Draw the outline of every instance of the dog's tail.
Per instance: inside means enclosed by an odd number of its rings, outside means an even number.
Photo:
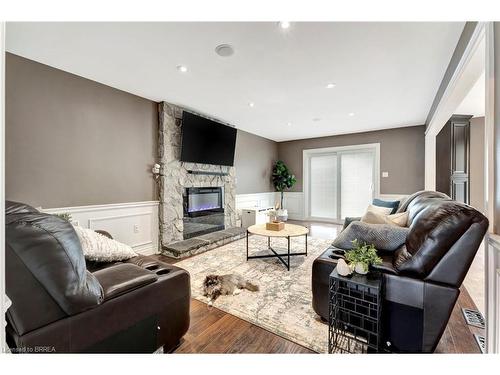
[[[246,289],[253,292],[259,291],[259,289],[258,285],[256,285],[248,281],[246,281],[245,285],[245,289]]]

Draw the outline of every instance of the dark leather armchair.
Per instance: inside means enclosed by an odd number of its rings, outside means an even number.
[[[168,352],[176,346],[189,327],[190,275],[183,269],[160,262],[137,257],[126,263],[118,263],[92,273],[87,270],[79,239],[71,224],[56,216],[42,213],[27,205],[6,201],[6,292],[13,303],[6,313],[8,343],[14,352],[139,352],[143,353],[152,352],[162,347]]]
[[[433,352],[441,338],[459,294],[459,289],[488,228],[488,219],[472,207],[452,200],[444,194],[437,192],[423,191],[414,194],[399,206],[398,212],[408,211],[410,231],[405,244],[394,252],[380,253],[383,260],[382,265],[375,267],[384,274],[385,299],[383,307],[383,340],[390,349],[397,352]],[[312,276],[313,308],[324,320],[328,319],[328,285],[329,275],[335,267],[340,255],[336,254],[337,249],[330,247],[314,261]]]

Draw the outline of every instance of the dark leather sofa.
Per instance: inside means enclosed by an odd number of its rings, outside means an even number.
[[[488,228],[488,221],[486,217],[471,207],[452,200],[444,194],[437,192],[423,191],[414,194],[400,205],[398,212],[408,212],[410,231],[405,244],[394,252],[380,253],[384,263],[375,268],[382,272],[384,277],[385,299],[383,307],[383,341],[389,350],[396,352],[433,352],[439,342],[460,292],[460,287]],[[312,275],[313,308],[323,320],[328,320],[328,287],[329,277],[339,258],[338,249],[330,247],[314,261]]]
[[[185,270],[165,263],[141,257],[133,258],[128,262],[113,264],[93,273],[87,270],[84,257],[78,237],[71,224],[56,216],[42,213],[30,206],[14,202],[6,202],[6,292],[13,304],[6,313],[8,343],[13,352],[37,352],[144,353],[153,352],[162,347],[165,352],[171,351],[189,328],[190,276]]]

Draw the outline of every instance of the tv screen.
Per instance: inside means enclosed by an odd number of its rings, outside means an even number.
[[[191,113],[183,111],[181,161],[218,165],[233,166],[237,129],[230,127]]]

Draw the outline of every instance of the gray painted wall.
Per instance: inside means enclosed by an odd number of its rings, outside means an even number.
[[[285,162],[297,178],[297,183],[291,191],[297,192],[302,191],[303,159],[303,150],[308,149],[374,143],[380,143],[380,163],[381,171],[389,171],[389,178],[380,178],[380,193],[385,194],[408,194],[424,189],[424,139],[425,125],[417,126],[335,136],[284,142],[278,144],[278,157]]]
[[[158,115],[156,103],[15,55],[6,55],[6,199],[26,202],[43,208],[156,200],[155,183],[150,172],[151,166],[155,163],[158,126]]]
[[[273,164],[278,158],[278,143],[271,140],[248,133],[244,131],[238,130],[237,137],[235,157],[235,171],[237,180],[236,187],[237,194],[244,194],[268,192],[275,191],[271,181],[271,176]]]
[[[45,207],[43,208],[158,200],[158,194],[150,170],[157,157],[158,112],[156,103],[12,54],[7,54],[6,89],[6,198]],[[271,181],[272,166],[278,155],[276,142],[238,130],[235,158],[235,168],[238,180],[237,193],[242,194],[274,191]]]
[[[484,117],[477,117],[470,120],[470,174],[469,178],[470,184],[470,205],[484,213],[485,209],[484,179],[485,179],[484,167],[485,167],[484,161],[485,155],[485,121]]]

